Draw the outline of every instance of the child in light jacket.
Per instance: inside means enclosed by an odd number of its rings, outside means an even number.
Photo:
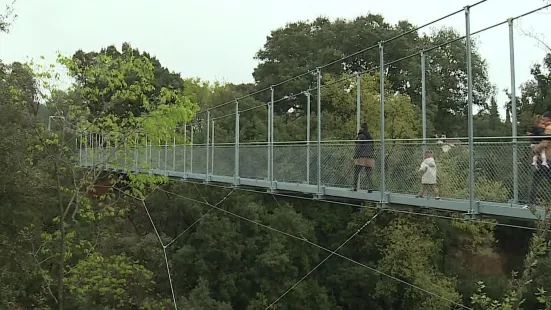
[[[419,198],[423,198],[425,193],[429,191],[433,192],[435,196],[435,199],[439,199],[439,191],[437,183],[437,170],[436,163],[431,153],[428,152],[424,154],[424,159],[421,165],[419,170],[422,174],[421,183],[421,188],[420,192],[418,196]]]

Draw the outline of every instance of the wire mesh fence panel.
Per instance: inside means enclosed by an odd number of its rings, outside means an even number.
[[[436,162],[437,172],[437,182],[440,192],[440,196],[443,197],[461,199],[468,199],[469,195],[469,151],[468,146],[460,141],[457,142],[437,144],[434,148],[433,154]]]
[[[194,173],[202,174],[206,174],[207,170],[207,146],[203,145],[190,145],[188,147],[193,154],[193,156],[191,159],[189,172]]]
[[[511,198],[513,187],[512,161],[513,153],[513,148],[511,143],[498,143],[485,142],[474,144],[475,174],[475,196],[477,200],[497,202],[508,202]]]
[[[322,185],[334,187],[351,188],[357,185],[360,190],[366,190],[368,189],[375,190],[379,188],[380,180],[380,172],[379,147],[374,142],[372,156],[374,166],[365,168],[359,165],[355,165],[354,160],[356,149],[355,143],[351,142],[332,142],[322,144],[321,157],[321,165],[322,169],[321,173]],[[354,178],[357,173],[358,179]],[[355,179],[358,184],[354,184]]]
[[[151,154],[152,154],[150,162],[151,163],[150,168],[151,169],[160,170],[160,162],[162,155],[162,150],[160,146],[156,145],[157,146],[151,146],[150,149]]]
[[[537,181],[533,182],[534,177],[537,179],[541,174],[541,172],[545,172],[532,165],[532,158],[534,155],[528,141],[516,144],[517,156],[517,162],[516,162],[518,174],[518,193],[519,203],[527,204],[536,202],[535,200],[538,196],[543,197],[545,202],[551,202],[551,189],[548,181],[546,186],[534,186]],[[504,159],[506,169],[512,173],[512,169],[507,167],[507,163],[513,164],[512,158],[508,159]],[[514,180],[510,179],[508,186],[509,188],[513,187]],[[511,149],[515,148],[515,144],[511,144]],[[534,189],[533,193],[534,197],[530,197],[533,189]]]
[[[212,167],[212,174],[222,176],[234,176],[235,164],[235,147],[231,145],[220,145],[212,147],[212,153],[213,159],[211,163]]]
[[[135,152],[135,148],[133,147],[125,147],[122,153],[122,155],[120,161],[121,168],[125,170],[125,171],[129,171],[134,168],[134,164],[135,158],[134,156]]]
[[[126,149],[124,148],[113,148],[114,158],[113,164],[115,169],[125,169],[125,158],[126,154],[125,153]]]
[[[284,182],[307,183],[308,179],[307,170],[308,145],[293,144],[283,145],[278,144],[274,146],[274,180]]]
[[[268,178],[268,151],[269,149],[267,145],[245,144],[240,144],[239,167],[239,176],[243,178],[247,178],[264,180]]]
[[[145,146],[141,146],[137,147],[137,165],[136,165],[138,169],[149,169],[148,156],[149,158],[149,148]]]
[[[117,148],[113,147],[106,147],[104,150],[104,161],[108,168],[118,168],[118,159]]]
[[[173,151],[173,156],[171,165],[173,166],[173,170],[180,172],[190,172],[190,152],[189,148],[190,149],[189,145],[175,145]]]
[[[424,152],[423,144],[420,142],[387,141],[386,148],[387,155],[385,161],[385,183],[386,191],[390,192],[408,194],[415,194],[419,193],[421,182],[421,172],[419,171],[420,165],[424,158],[423,156]]]
[[[92,165],[92,159],[91,161],[92,155],[92,149],[90,148],[85,148],[83,151],[83,158],[82,156],[85,165],[88,165],[86,166]]]
[[[168,156],[168,146],[166,145],[161,145],[159,146],[154,147],[154,153],[157,155],[153,157],[154,164],[153,162],[153,169],[164,171],[168,168],[167,162]]]
[[[353,144],[325,143],[321,145],[321,185],[333,187],[351,187],[353,183],[354,164],[353,164],[352,160],[354,153],[354,148]],[[317,154],[317,145],[315,151]],[[315,174],[317,175],[317,170]]]
[[[162,168],[163,170],[168,171],[172,170],[172,166],[174,155],[173,149],[174,151],[174,146],[172,145],[166,145],[164,146],[165,150],[165,154],[163,162],[164,162],[164,166]]]
[[[484,141],[475,143],[474,147],[475,171],[475,199],[479,201],[502,203],[512,202],[514,196],[515,176],[517,182],[518,204],[540,204],[551,203],[551,169],[532,165],[533,152],[529,142],[504,142]],[[419,192],[422,174],[419,170],[425,151],[430,152],[436,161],[438,186],[441,198],[462,199],[469,199],[469,149],[466,141],[458,140],[441,141],[424,145],[420,140],[410,141],[386,140],[385,173],[385,187],[387,192],[414,195]],[[233,177],[235,168],[235,146],[222,144],[209,148],[211,157],[207,163],[207,147],[203,145],[194,145],[128,146],[123,148],[107,147],[87,147],[80,150],[78,159],[82,165],[128,170],[136,168],[146,171],[151,169],[163,171],[168,170],[204,174],[208,168],[211,175]],[[274,181],[317,185],[318,171],[318,150],[316,142],[311,144],[308,157],[308,146],[304,143],[278,143],[274,145]],[[322,142],[320,151],[321,159],[321,185],[333,187],[350,188],[354,187],[355,175],[357,170],[353,160],[357,147],[355,142],[340,141]],[[239,144],[239,177],[263,180],[268,179],[268,158],[269,146],[265,143]],[[364,170],[359,171],[359,190],[380,190],[380,142],[374,141],[372,155],[374,162],[370,175]],[[515,148],[517,153],[517,176],[513,175],[513,156]]]
[[[511,142],[481,142],[475,144],[475,169],[476,173],[475,184],[475,194],[477,199],[482,201],[501,202],[510,202],[514,197],[514,178],[512,166],[513,166],[513,153],[516,147],[517,155],[517,166],[518,202],[523,204],[544,203],[551,202],[551,172],[544,167],[540,167],[532,164],[534,154],[528,142],[518,142],[516,145]]]

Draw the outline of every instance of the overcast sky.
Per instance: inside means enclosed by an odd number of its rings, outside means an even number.
[[[18,0],[15,7],[18,17],[9,34],[0,34],[0,59],[5,62],[24,61],[26,57],[37,58],[43,55],[53,62],[57,50],[70,55],[77,49],[94,50],[113,44],[119,47],[125,41],[156,56],[164,66],[182,74],[182,76],[239,83],[253,81],[252,72],[257,63],[252,57],[262,47],[271,31],[289,22],[325,16],[332,18],[350,18],[369,13],[380,13],[391,23],[406,19],[416,25],[420,25],[456,10],[477,0],[416,0],[371,1],[361,0],[202,0],[163,0],[157,1],[131,0]],[[535,41],[522,35],[518,28],[537,31],[551,41],[551,11],[547,10],[526,17],[516,23],[516,59],[517,85],[529,79],[529,67],[543,58],[544,50],[536,45]],[[477,36],[480,42],[480,52],[488,61],[491,81],[500,89],[509,88],[509,55],[507,26],[505,25]],[[472,9],[470,28],[474,31],[545,5],[543,0],[489,0]],[[451,26],[465,34],[464,14],[460,13],[439,23],[432,27]],[[4,6],[9,0],[0,0],[0,6]],[[500,106],[506,97],[500,95]]]

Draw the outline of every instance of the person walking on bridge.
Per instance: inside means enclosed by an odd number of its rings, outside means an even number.
[[[421,164],[419,170],[422,174],[421,183],[421,188],[419,193],[417,197],[419,198],[423,198],[425,193],[430,192],[434,194],[436,200],[440,199],[439,194],[439,190],[437,182],[437,171],[436,162],[431,152],[425,152],[424,159]]]
[[[543,165],[542,162],[543,159],[540,157],[537,164],[539,164],[533,174],[532,187],[531,185],[530,191],[529,204],[536,204],[537,196],[541,182],[546,179],[551,183],[551,172],[549,159],[551,159],[551,111],[546,111],[541,117],[543,123],[545,124],[544,129],[544,136],[538,144],[534,145],[532,149],[535,154],[539,154],[544,151],[546,156],[545,160],[548,165]]]
[[[367,189],[370,193],[373,187],[372,180],[372,170],[374,167],[373,144],[373,140],[368,130],[367,124],[364,122],[361,126],[356,139],[356,146],[355,153],[353,158],[354,166],[354,175],[352,191],[358,191],[358,185],[361,190],[362,188],[360,180],[360,175],[363,170],[366,172]],[[360,183],[360,186],[357,184]]]

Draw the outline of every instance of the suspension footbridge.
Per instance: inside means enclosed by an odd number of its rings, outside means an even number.
[[[82,133],[80,137],[80,165],[122,172],[144,173],[167,176],[171,178],[225,184],[238,187],[251,187],[272,192],[281,192],[327,200],[351,200],[377,203],[381,207],[407,206],[463,213],[470,217],[486,216],[526,220],[534,220],[544,215],[543,205],[551,200],[551,191],[539,188],[544,179],[551,180],[551,170],[531,165],[533,155],[528,141],[517,135],[513,26],[512,21],[548,7],[547,5],[474,32],[470,31],[470,9],[483,1],[444,17],[335,61],[246,96],[198,112],[195,123],[183,125],[183,131],[174,130],[175,136],[171,142],[153,141],[146,136],[134,141],[110,141],[109,133]],[[355,80],[356,92],[356,129],[360,126],[362,116],[362,75],[378,72],[380,84],[379,101],[380,122],[377,136],[382,138],[374,141],[376,157],[369,188],[364,187],[356,191],[351,190],[354,166],[351,160],[355,149],[354,141],[323,139],[322,100],[322,88],[329,86],[322,83],[322,72],[327,66],[340,63],[349,57],[355,56],[372,49],[379,50],[380,65],[344,78]],[[473,75],[471,67],[471,36],[502,25],[508,25],[511,75],[512,132],[510,137],[480,138],[473,136]],[[435,50],[462,40],[466,43],[466,91],[468,136],[464,138],[427,138],[426,56]],[[385,96],[392,96],[385,88],[386,68],[399,62],[419,56],[421,71],[421,102],[423,137],[419,139],[388,139],[385,130]],[[424,49],[397,60],[385,61],[385,45],[392,41],[460,12],[465,12],[466,36]],[[274,120],[281,116],[274,112],[274,106],[284,100],[297,100],[297,96],[303,98],[306,141],[275,141],[274,136]],[[418,169],[426,149],[435,155],[438,171],[439,197],[417,197],[421,185]],[[247,129],[242,126],[244,114],[257,109],[263,113],[266,129],[266,140],[262,142],[251,142],[245,139]],[[311,86],[297,95],[286,95],[280,99],[274,99],[274,89],[303,76],[314,77]],[[232,115],[233,141],[220,143],[217,138],[216,124]],[[269,101],[255,107],[240,107],[243,101],[264,92]],[[214,115],[214,111],[230,106],[232,113]],[[315,123],[317,134],[312,134],[311,120]],[[176,134],[183,135],[184,142],[177,142]],[[291,114],[290,110],[278,114]]]

